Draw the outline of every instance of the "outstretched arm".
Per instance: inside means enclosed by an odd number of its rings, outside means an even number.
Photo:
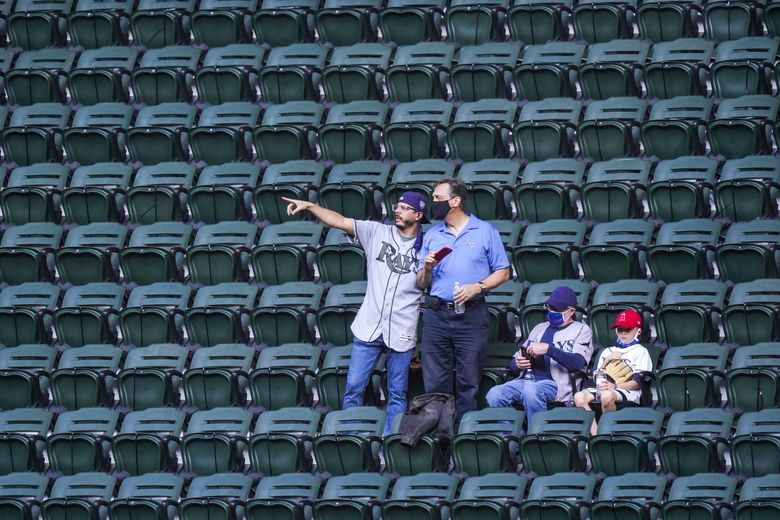
[[[345,217],[339,213],[322,207],[317,204],[307,201],[281,197],[286,202],[288,202],[287,211],[287,215],[295,215],[302,211],[307,210],[315,217],[327,226],[336,228],[344,231],[353,237],[355,233],[354,219]]]

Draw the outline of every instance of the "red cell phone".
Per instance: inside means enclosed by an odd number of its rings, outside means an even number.
[[[434,254],[434,259],[438,262],[439,262],[452,252],[452,249],[446,246],[444,247],[443,247]]]

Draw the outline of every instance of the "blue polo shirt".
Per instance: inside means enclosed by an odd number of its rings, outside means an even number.
[[[419,256],[419,269],[424,268],[424,259],[430,251],[437,251],[446,245],[453,251],[433,268],[430,295],[452,302],[454,285],[458,281],[461,285],[479,282],[497,270],[509,267],[509,261],[499,233],[494,226],[469,213],[469,220],[458,236],[454,235],[443,221],[432,226],[424,235],[423,243]]]

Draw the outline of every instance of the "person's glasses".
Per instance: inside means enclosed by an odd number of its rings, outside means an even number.
[[[545,309],[551,311],[561,313],[565,312],[568,309],[559,309],[550,305],[546,304],[545,307]]]
[[[392,209],[394,212],[397,211],[417,211],[416,209],[412,207],[407,205],[397,204],[393,204]]]
[[[627,333],[634,329],[630,328],[617,327],[616,330],[619,333]]]

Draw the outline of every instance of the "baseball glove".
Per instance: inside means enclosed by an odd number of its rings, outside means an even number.
[[[626,361],[619,359],[612,359],[603,368],[605,374],[610,381],[616,384],[624,383],[633,377],[633,371]]]

